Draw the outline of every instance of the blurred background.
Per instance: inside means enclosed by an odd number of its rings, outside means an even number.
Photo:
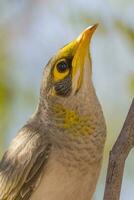
[[[134,0],[96,0],[92,1],[86,0],[64,0],[60,1],[44,0],[1,0],[0,3],[0,158],[17,132],[33,112],[36,108],[38,100],[40,84],[42,76],[42,72],[43,68],[51,56],[61,47],[76,37],[84,28],[97,22],[100,25],[93,38],[91,47],[93,66],[93,78],[96,91],[103,107],[105,117],[107,121],[108,133],[102,172],[95,196],[95,200],[102,200],[105,182],[109,151],[114,143],[121,129],[134,95]],[[129,156],[126,163],[121,196],[121,200],[134,200],[134,151],[132,151]]]

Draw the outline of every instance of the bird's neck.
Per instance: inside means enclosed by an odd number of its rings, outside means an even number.
[[[86,89],[88,90],[83,90],[87,92],[82,92],[82,91],[77,94],[73,96],[62,98],[52,98],[52,99],[48,101],[44,100],[40,106],[40,115],[43,122],[49,124],[46,126],[52,127],[57,130],[58,130],[56,134],[63,132],[68,135],[68,133],[74,135],[80,134],[83,135],[90,135],[93,133],[97,123],[102,117],[102,113],[100,105],[97,98],[93,87],[92,84]]]
[[[56,148],[56,151],[60,152],[60,154],[67,155],[65,157],[69,156],[69,159],[61,159],[66,165],[71,164],[66,162],[71,159],[76,160],[74,163],[74,167],[80,164],[77,161],[80,158],[82,167],[83,167],[83,158],[87,164],[87,158],[89,163],[90,163],[101,159],[102,155],[102,150],[104,145],[105,135],[105,124],[102,111],[100,105],[98,101],[93,86],[88,93],[83,93],[76,95],[78,96],[62,99],[55,99],[55,101],[46,101],[41,104],[39,108],[39,115],[42,122],[47,128],[47,133],[51,142],[53,143]],[[78,151],[71,152],[71,158],[69,152],[74,149]],[[83,151],[86,153],[83,155]]]

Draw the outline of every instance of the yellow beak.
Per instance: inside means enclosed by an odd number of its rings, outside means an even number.
[[[83,78],[84,66],[86,56],[88,56],[90,60],[89,53],[89,46],[92,36],[98,25],[98,24],[95,25],[91,26],[84,30],[78,37],[75,41],[77,43],[76,47],[77,46],[75,54],[73,58],[72,65],[72,76],[73,84],[72,88],[74,92],[77,92],[79,89],[82,83]]]

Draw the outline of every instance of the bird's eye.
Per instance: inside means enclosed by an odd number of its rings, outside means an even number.
[[[69,73],[69,66],[68,62],[64,59],[63,59],[59,61],[58,60],[57,65],[56,63],[53,71],[54,80],[56,81],[63,80]]]
[[[68,69],[68,65],[66,61],[62,60],[64,61],[60,61],[57,65],[56,68],[57,66],[57,71],[61,73],[66,71]]]

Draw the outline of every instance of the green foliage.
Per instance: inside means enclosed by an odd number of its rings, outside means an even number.
[[[26,88],[22,88],[19,83],[15,84],[15,76],[13,80],[12,79],[11,74],[11,70],[10,66],[15,65],[15,63],[12,63],[12,60],[8,52],[9,46],[8,47],[10,40],[9,36],[7,36],[5,30],[4,27],[0,33],[0,157],[3,150],[5,139],[6,136],[11,127],[12,119],[13,105],[14,107],[15,101],[14,101],[18,96],[19,101],[21,101],[24,108],[24,109],[28,109],[34,106],[35,104],[35,95],[32,85],[31,87],[29,86]],[[15,66],[14,69],[15,71]]]
[[[120,30],[122,34],[126,37],[127,41],[131,43],[130,44],[134,49],[134,28],[133,28],[129,25],[128,25],[121,21],[117,20],[115,23],[115,24],[118,30],[119,29]]]
[[[4,38],[4,34],[1,34],[0,39],[0,74],[0,151],[1,153],[4,138],[5,136],[6,131],[7,131],[9,126],[10,112],[10,108],[13,98],[13,92],[11,87],[9,83],[9,72],[8,68],[9,64],[9,60],[7,52],[7,39],[5,42]]]
[[[131,93],[133,97],[134,95],[134,74],[130,75],[128,83],[130,93]]]

